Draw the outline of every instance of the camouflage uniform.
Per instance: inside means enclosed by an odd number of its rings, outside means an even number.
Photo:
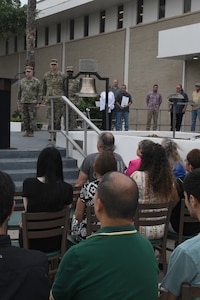
[[[35,121],[37,113],[37,104],[41,102],[41,86],[40,82],[37,78],[33,77],[29,79],[25,77],[20,82],[18,93],[18,101],[20,104],[21,109],[22,113],[22,116],[24,124],[24,130],[28,133],[32,133],[34,132],[36,128]]]
[[[79,80],[75,79],[69,79],[68,82],[68,97],[71,102],[78,107],[79,107],[82,99],[74,94],[79,92]],[[77,120],[77,115],[70,107],[69,110],[69,130],[73,130],[77,127],[77,123],[76,118]]]
[[[49,130],[51,127],[51,102],[49,98],[47,97],[52,96],[64,96],[65,94],[65,76],[62,72],[58,71],[54,73],[50,71],[44,74],[43,83],[43,95],[45,95],[46,96],[45,101],[48,105],[47,117],[49,121],[48,128]],[[61,119],[63,112],[64,103],[62,99],[58,97],[58,99],[53,100],[54,112],[54,129],[56,130],[60,130],[61,128]]]

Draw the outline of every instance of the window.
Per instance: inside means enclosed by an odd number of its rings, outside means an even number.
[[[49,43],[49,28],[47,27],[45,27],[45,45],[46,47]]]
[[[89,16],[85,16],[84,19],[84,37],[87,37],[89,33]]]
[[[184,0],[184,13],[190,12],[191,10],[191,0]]]
[[[106,32],[105,31],[105,20],[106,18],[105,11],[106,10],[100,12],[100,33]]]
[[[5,53],[8,54],[9,52],[9,42],[8,37],[5,42]]]
[[[18,40],[16,35],[14,38],[14,52],[17,52],[18,48]]]
[[[137,0],[137,24],[142,23],[143,19],[143,0]]]
[[[121,6],[118,6],[118,20],[117,27],[118,29],[123,28],[123,20],[124,12],[123,5],[119,5]]]
[[[70,40],[73,40],[74,38],[74,19],[71,19],[70,22]]]
[[[60,43],[61,41],[61,24],[59,24],[61,23],[57,24],[57,43]]]
[[[165,0],[159,0],[159,19],[166,17],[165,16]]]

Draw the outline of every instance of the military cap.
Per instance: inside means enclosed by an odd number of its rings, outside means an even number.
[[[73,72],[73,66],[67,66],[66,71],[67,72]]]
[[[33,71],[33,67],[31,66],[26,66],[25,71]]]
[[[50,64],[58,64],[58,59],[54,59],[56,58],[52,59],[51,58]]]
[[[200,83],[196,83],[195,86],[200,87]]]

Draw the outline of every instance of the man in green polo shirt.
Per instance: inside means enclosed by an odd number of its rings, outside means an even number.
[[[116,172],[110,172],[104,175],[98,187],[94,200],[95,212],[101,224],[101,229],[77,245],[70,248],[66,253],[61,261],[55,281],[53,285],[50,299],[60,300],[63,299],[84,300],[88,299],[103,300],[109,300],[113,299],[118,300],[157,300],[158,296],[157,287],[158,275],[158,270],[157,263],[152,246],[148,240],[137,232],[132,224],[137,205],[138,193],[138,189],[136,183],[129,177],[122,173]]]

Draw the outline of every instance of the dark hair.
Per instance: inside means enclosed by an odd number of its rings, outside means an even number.
[[[183,181],[183,188],[186,193],[189,199],[190,194],[191,195],[193,195],[198,201],[200,204],[200,182],[199,184],[200,178],[200,168],[198,168],[192,171],[187,174]]]
[[[200,149],[193,149],[187,154],[186,158],[188,162],[192,167],[193,169],[200,168]]]
[[[9,175],[5,173],[0,171],[0,226],[2,225],[10,214],[11,212],[14,200],[15,186],[13,182],[13,181]]]
[[[109,151],[114,151],[115,149],[115,139],[112,133],[108,132],[104,132],[100,134],[98,138],[98,143],[102,150]]]
[[[139,171],[146,171],[148,175],[147,180],[147,189],[148,193],[152,190],[157,198],[162,199],[163,202],[167,200],[168,201],[171,196],[173,184],[173,176],[172,171],[167,158],[165,150],[161,145],[157,143],[152,142],[150,143],[145,143],[142,147],[141,165],[140,166]]]
[[[103,177],[97,188],[97,195],[101,200],[104,206],[107,215],[111,218],[118,218],[130,220],[134,218],[137,206],[138,200],[138,188],[134,180],[126,175],[122,173],[118,172],[107,172]]]
[[[100,175],[102,176],[106,173],[110,171],[117,171],[117,162],[114,155],[112,151],[101,151],[97,156],[95,160],[94,167],[95,172]]]
[[[45,181],[46,187],[44,195],[44,203],[48,201],[48,207],[50,207],[52,202],[52,207],[54,202],[55,204],[55,199],[58,198],[57,201],[61,201],[62,197],[58,197],[58,195],[64,194],[64,187],[63,182],[64,184],[63,168],[61,156],[59,150],[54,147],[55,146],[51,146],[43,149],[40,154],[38,158],[37,165],[37,177],[45,177]],[[61,205],[63,203],[60,203],[60,208],[62,208]],[[60,183],[59,185],[56,183]]]
[[[59,150],[52,146],[50,147],[44,148],[39,155],[37,163],[37,175],[38,177],[43,176],[45,177],[45,183],[57,180],[63,180],[62,160],[61,157]]]

